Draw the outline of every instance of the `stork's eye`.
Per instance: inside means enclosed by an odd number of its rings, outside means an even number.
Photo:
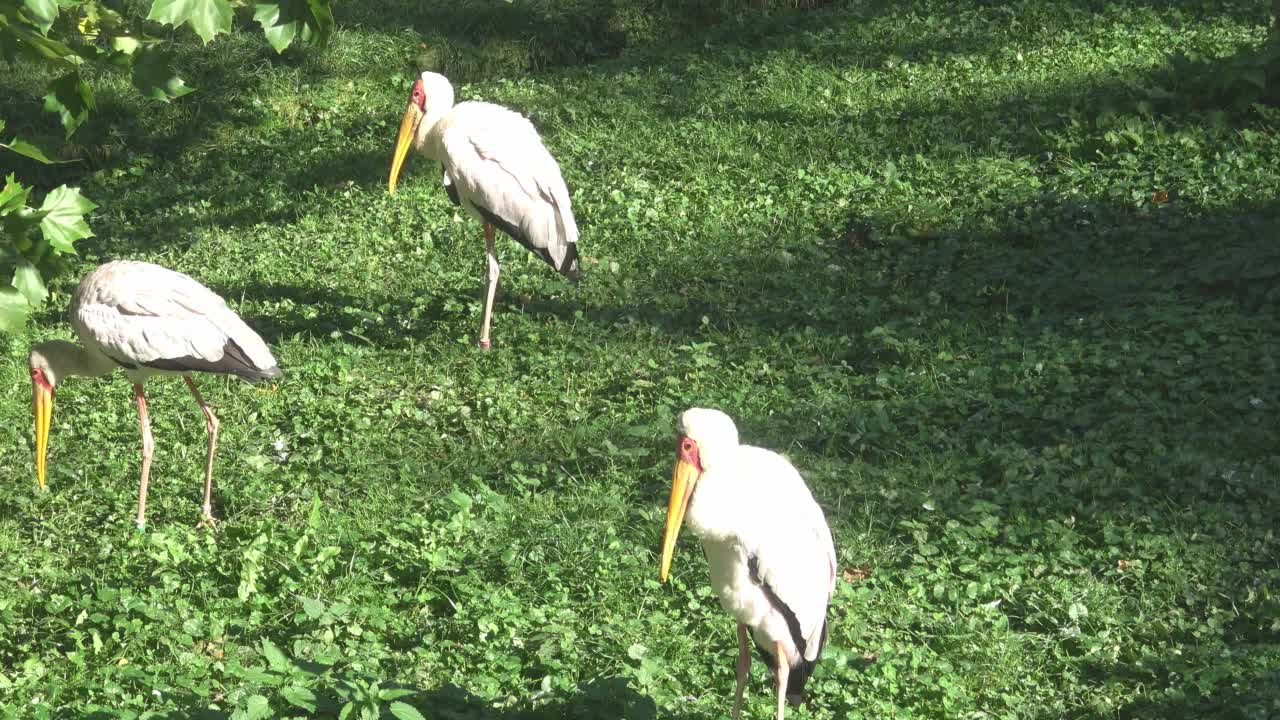
[[[691,452],[694,448],[694,444],[692,440],[688,438],[684,438],[681,443],[681,447],[682,451],[687,452]]]

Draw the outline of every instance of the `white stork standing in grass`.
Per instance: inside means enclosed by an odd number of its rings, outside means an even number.
[[[47,448],[55,388],[69,376],[102,376],[119,366],[133,384],[142,435],[141,473],[136,525],[143,529],[153,443],[143,384],[148,377],[159,374],[181,374],[204,414],[209,438],[201,526],[214,523],[211,505],[213,463],[219,423],[189,375],[193,372],[232,374],[251,381],[278,379],[283,375],[265,342],[232,311],[222,298],[187,275],[145,262],[119,261],[102,264],[83,278],[70,304],[70,322],[84,347],[59,339],[34,345],[29,356],[35,419],[37,481],[45,488]]]
[[[679,422],[679,444],[665,526],[659,578],[665,582],[682,521],[699,537],[709,564],[711,582],[723,608],[737,620],[739,650],[733,719],[739,718],[750,662],[748,631],[777,679],[777,719],[782,720],[786,700],[799,705],[806,683],[820,655],[827,636],[826,610],[835,586],[836,560],[831,534],[822,511],[797,471],[784,457],[770,451],[740,444],[733,420],[718,410],[694,408],[683,413]]]
[[[450,198],[483,223],[488,263],[488,285],[479,344],[487,350],[492,310],[500,271],[495,248],[495,225],[571,280],[577,281],[579,270],[577,246],[578,230],[570,205],[569,194],[556,161],[546,149],[533,125],[523,116],[504,107],[484,102],[465,102],[455,105],[453,88],[445,76],[425,71],[415,83],[399,131],[389,176],[389,191],[394,194],[400,172],[410,146],[444,165],[444,182]]]

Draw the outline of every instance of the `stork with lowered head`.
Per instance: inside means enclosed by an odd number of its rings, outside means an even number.
[[[211,505],[214,457],[220,423],[190,376],[194,372],[234,375],[250,381],[276,380],[283,374],[265,342],[218,295],[185,274],[145,262],[117,261],[105,263],[86,275],[75,290],[70,307],[70,322],[82,344],[53,339],[33,346],[29,355],[35,421],[36,471],[39,487],[45,488],[47,451],[55,390],[69,376],[102,376],[119,367],[133,384],[142,436],[141,472],[136,523],[139,530],[144,527],[150,468],[154,446],[143,384],[153,375],[181,375],[205,416],[208,441],[201,526],[215,523]]]

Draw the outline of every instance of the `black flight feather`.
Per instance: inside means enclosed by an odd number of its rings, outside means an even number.
[[[475,204],[476,209],[486,221],[497,227],[543,260],[554,269],[572,281],[577,281],[579,277],[578,258],[576,243],[570,243],[563,263],[557,267],[549,252],[544,248],[535,247],[525,235],[512,223],[483,207]]]
[[[274,380],[283,377],[283,373],[279,367],[260,368],[248,358],[243,349],[233,340],[228,338],[223,348],[223,356],[215,361],[189,356],[170,358],[158,358],[143,364],[149,367],[168,371],[187,372],[205,372],[234,375],[249,381],[257,381]]]
[[[826,642],[828,629],[825,619],[821,630],[819,650],[812,661],[806,659],[807,645],[794,612],[777,595],[770,585],[759,577],[758,560],[754,555],[748,558],[748,567],[751,580],[760,586],[770,603],[784,618],[800,659],[797,664],[789,668],[786,692],[789,704],[797,705],[802,702],[804,688],[820,657]],[[765,663],[771,667],[776,660],[772,654],[776,649],[765,648],[755,641],[757,649]]]
[[[453,205],[460,206],[461,204],[460,198],[458,193],[447,170],[443,170],[443,184],[449,199]]]

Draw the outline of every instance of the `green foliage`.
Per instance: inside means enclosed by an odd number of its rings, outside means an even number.
[[[224,34],[230,31],[232,16],[231,3],[225,0],[155,0],[146,19],[178,27],[187,24],[206,44],[219,34]]]
[[[43,100],[43,110],[57,115],[67,140],[91,117],[98,104],[88,76],[119,71],[127,71],[135,88],[146,98],[166,102],[194,91],[175,71],[168,40],[154,34],[151,22],[189,28],[205,43],[230,31],[235,4],[230,0],[154,0],[144,21],[136,6],[98,0],[0,0],[0,52],[11,66],[20,61],[59,74],[49,81]],[[44,298],[44,280],[36,272],[52,270],[57,265],[45,261],[45,246],[30,242],[15,209],[7,221],[1,268],[14,265],[16,291],[5,289],[0,304],[0,331],[13,331]],[[296,40],[323,45],[334,28],[328,0],[299,0],[285,3],[254,3],[252,12],[274,50],[280,54]],[[55,207],[39,227],[55,253],[71,252],[72,235],[85,238],[89,233],[81,217],[94,206],[77,195],[77,201]],[[0,151],[9,151],[49,165],[52,152],[19,137],[0,144]],[[64,185],[49,196],[63,198]]]
[[[468,41],[476,5],[436,25],[362,3],[320,51],[277,62],[250,21],[207,45],[184,29],[169,49],[200,91],[171,104],[140,97],[127,75],[91,79],[127,151],[91,167],[59,166],[49,173],[102,201],[68,279],[107,257],[147,258],[193,274],[216,289],[272,344],[288,378],[272,391],[212,377],[199,382],[222,420],[215,500],[220,530],[194,532],[205,454],[204,422],[180,381],[148,383],[156,448],[146,535],[132,530],[139,457],[136,413],[122,377],[60,386],[47,494],[30,493],[30,400],[18,391],[0,401],[0,518],[0,694],[19,717],[322,717],[408,714],[468,720],[726,718],[733,697],[734,627],[714,598],[694,539],[682,541],[669,585],[656,580],[674,413],[694,403],[728,409],[748,441],[785,452],[803,473],[832,523],[842,571],[826,653],[794,718],[1273,718],[1280,700],[1280,553],[1275,414],[1280,406],[1280,208],[1265,190],[1280,186],[1280,115],[1267,106],[1219,104],[1173,77],[1173,53],[1198,50],[1216,61],[1257,45],[1265,33],[1257,3],[870,1],[762,17],[730,13],[722,24],[595,63],[457,84],[459,98],[501,102],[531,116],[565,171],[582,231],[583,281],[573,288],[512,241],[501,240],[502,280],[490,353],[475,350],[484,284],[482,232],[443,196],[437,166],[413,158],[395,197],[385,194],[388,157],[421,39],[405,27]],[[67,335],[59,280],[45,322],[1,343],[0,383],[24,388],[28,343]],[[484,28],[525,46],[553,46],[563,28],[501,2]],[[744,717],[770,717],[769,680],[755,662]],[[647,4],[618,2],[618,17],[641,15]]]
[[[295,0],[267,3],[242,3],[231,0],[153,0],[145,17],[135,5],[124,5],[98,0],[25,0],[21,3],[10,0],[0,3],[0,48],[9,64],[21,59],[63,69],[64,73],[50,82],[44,110],[58,114],[69,138],[96,107],[93,92],[85,77],[85,71],[131,70],[134,84],[147,96],[166,101],[192,92],[171,66],[172,53],[164,49],[169,41],[153,33],[154,23],[189,28],[205,43],[230,31],[235,8],[246,4],[278,54],[296,41],[324,45],[333,29],[333,19],[328,0]]]
[[[97,206],[81,195],[79,189],[63,185],[46,195],[38,210],[28,205],[31,190],[17,182],[14,175],[10,173],[0,194],[0,228],[4,241],[0,248],[0,268],[11,268],[5,276],[12,276],[11,287],[0,288],[0,331],[14,332],[21,328],[30,312],[41,307],[48,295],[43,278],[58,265],[60,255],[76,253],[74,242],[93,235],[83,217]]]

